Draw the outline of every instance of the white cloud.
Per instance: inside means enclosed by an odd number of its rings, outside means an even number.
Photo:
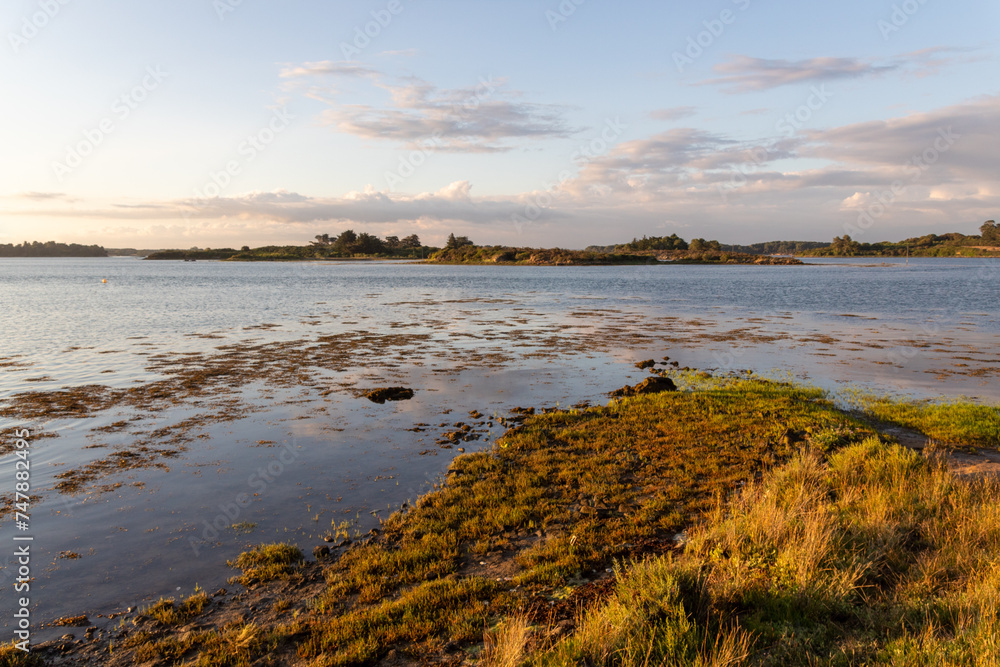
[[[524,141],[567,137],[576,132],[563,120],[564,107],[523,101],[523,93],[505,88],[506,80],[484,77],[474,84],[464,88],[441,89],[415,77],[395,78],[357,63],[324,61],[286,68],[281,77],[298,82],[307,87],[307,95],[328,105],[320,120],[344,133],[376,141],[390,141],[409,147],[433,146],[435,150],[454,152],[508,152]],[[390,97],[385,104],[350,103],[336,87],[335,80],[344,77],[369,81],[374,90],[383,90]]]

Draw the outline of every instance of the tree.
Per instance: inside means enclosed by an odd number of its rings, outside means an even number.
[[[419,238],[415,233],[402,239],[401,243],[402,247],[411,248],[420,248],[422,245]]]
[[[352,251],[363,254],[377,254],[383,252],[385,248],[383,241],[376,236],[365,233],[361,233],[357,238],[356,242],[353,244]]]
[[[834,237],[831,248],[834,255],[853,256],[860,250],[861,245],[859,242],[853,241],[851,237],[845,234],[843,238],[839,237]]]
[[[384,242],[385,246],[390,249],[397,249],[401,247],[401,243],[400,239],[396,236],[387,236]]]
[[[467,237],[464,236],[456,237],[453,233],[449,235],[446,245],[446,249],[457,249],[466,246],[474,245],[472,241]]]
[[[338,236],[334,244],[335,248],[339,251],[344,252],[353,252],[353,245],[357,242],[358,238],[357,234],[351,230],[346,230]]]
[[[980,228],[982,243],[990,245],[1000,245],[1000,229],[994,220],[987,220]]]
[[[324,234],[315,236],[316,240],[311,242],[314,245],[323,246],[327,246],[331,244],[331,240],[329,234],[324,233]]]
[[[708,243],[705,239],[701,238],[695,238],[690,242],[689,249],[695,252],[700,252],[704,251],[708,249]]]

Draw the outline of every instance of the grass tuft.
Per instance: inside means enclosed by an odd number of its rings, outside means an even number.
[[[274,543],[258,546],[241,554],[236,559],[226,563],[231,567],[240,568],[244,574],[231,578],[231,582],[238,583],[248,587],[257,584],[279,579],[288,579],[295,573],[297,565],[303,561],[303,555],[300,549],[291,544],[283,543]]]
[[[0,644],[0,667],[33,667],[43,664],[37,654],[23,651],[17,647],[16,642],[12,640],[6,643]]]

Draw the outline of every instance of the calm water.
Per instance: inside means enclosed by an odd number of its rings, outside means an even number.
[[[832,389],[851,383],[923,397],[964,395],[999,401],[1000,262],[991,260],[911,259],[909,263],[837,259],[806,267],[458,267],[381,263],[280,264],[154,262],[117,258],[0,260],[0,309],[4,315],[0,359],[0,402],[22,392],[96,384],[123,389],[170,376],[160,360],[211,359],[225,346],[259,346],[282,341],[308,349],[321,337],[398,334],[414,338],[360,343],[342,368],[309,368],[310,380],[298,384],[269,371],[233,389],[234,419],[203,422],[176,455],[147,468],[105,475],[75,495],[55,492],[56,475],[152,438],[152,433],[213,409],[212,396],[156,413],[121,407],[83,418],[24,423],[4,419],[3,429],[26,427],[50,436],[34,442],[32,532],[36,548],[34,598],[37,622],[73,613],[107,613],[162,595],[189,593],[196,583],[215,590],[230,573],[223,563],[251,543],[292,539],[308,553],[338,521],[353,520],[353,530],[366,531],[400,503],[428,490],[457,451],[437,447],[434,439],[475,409],[490,417],[514,406],[606,401],[606,392],[642,377],[633,362],[667,355],[690,367],[783,372]],[[353,389],[400,383],[418,390],[413,401],[378,406],[355,396]],[[13,459],[0,457],[0,489],[9,498],[13,482]],[[464,447],[487,447],[502,428],[481,424],[482,439]],[[224,514],[241,493],[258,494],[233,518]],[[247,522],[246,530],[210,530],[222,512],[218,525]],[[3,516],[0,531],[12,534],[11,517]],[[0,574],[8,584],[9,564]]]

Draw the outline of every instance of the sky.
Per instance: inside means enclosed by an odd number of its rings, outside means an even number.
[[[846,0],[836,3],[748,0],[610,2],[606,0],[374,0],[347,2],[238,0],[6,0],[0,20],[0,243],[46,240],[138,248],[232,247],[306,243],[318,234],[352,230],[384,236],[418,234],[425,243],[440,245],[451,232],[479,243],[574,248],[670,234],[742,244],[781,239],[825,241],[844,234],[869,242],[954,231],[971,234],[1000,210],[1000,4],[993,0]]]

